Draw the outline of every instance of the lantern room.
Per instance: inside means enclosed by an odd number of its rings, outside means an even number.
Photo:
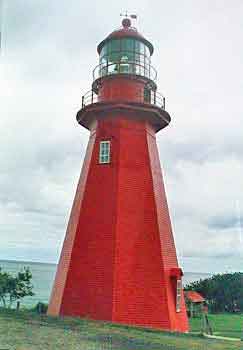
[[[97,117],[97,108],[101,108],[104,113],[104,105],[109,104],[109,108],[115,104],[121,103],[131,108],[131,104],[142,110],[149,108],[151,112],[149,118],[155,118],[156,120],[152,122],[157,132],[169,124],[170,120],[170,116],[165,110],[165,97],[157,91],[157,73],[151,64],[151,57],[154,51],[152,43],[145,38],[136,28],[132,26],[129,18],[122,19],[122,26],[108,35],[105,39],[100,42],[97,48],[99,59],[97,66],[93,69],[93,81],[91,90],[82,96],[82,107],[77,116],[78,122],[83,126],[89,129],[93,125],[94,113],[90,111],[95,108]]]
[[[99,60],[98,73],[99,77],[102,77],[113,74],[129,74],[142,76],[152,80],[156,80],[156,71],[151,65],[151,56],[153,52],[153,45],[143,37],[131,24],[130,20],[127,18],[122,21],[122,28],[113,32],[103,41],[98,45]]]

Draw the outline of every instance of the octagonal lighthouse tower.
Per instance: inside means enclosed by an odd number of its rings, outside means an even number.
[[[67,315],[163,329],[184,332],[188,330],[188,325],[182,289],[182,272],[178,264],[156,141],[156,133],[166,127],[170,121],[170,116],[165,110],[165,99],[157,92],[156,71],[151,67],[152,44],[133,28],[129,17],[122,20],[122,28],[113,32],[98,45],[99,65],[93,70],[94,79],[91,91],[82,97],[82,109],[76,114],[79,124],[90,131],[90,137],[68,225],[48,310],[48,315]]]

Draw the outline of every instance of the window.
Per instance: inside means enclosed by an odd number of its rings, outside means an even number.
[[[121,42],[121,50],[123,51],[127,51],[134,52],[134,39],[124,38],[126,39],[122,39]]]
[[[182,280],[180,279],[177,280],[176,293],[176,312],[180,312],[181,310],[181,302],[182,286]]]
[[[116,40],[111,40],[110,43],[110,47],[109,52],[117,52],[121,51],[120,46],[120,40],[118,39],[114,39]]]
[[[110,63],[114,63],[112,62],[116,63],[120,61],[120,59],[121,53],[119,52],[113,52],[108,56],[109,62]]]
[[[150,52],[149,48],[145,45],[145,56],[149,58],[150,58]]]
[[[110,163],[110,141],[102,141],[100,142],[99,155],[99,163],[102,164]]]
[[[149,88],[145,87],[144,90],[144,102],[147,103],[151,103],[151,90]]]
[[[135,41],[135,51],[136,53],[140,53],[140,41],[136,40]]]

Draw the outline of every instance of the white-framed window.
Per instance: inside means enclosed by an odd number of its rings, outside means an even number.
[[[182,280],[180,279],[177,280],[176,291],[176,312],[180,312],[181,310],[181,303],[182,287]]]
[[[101,164],[105,164],[110,163],[110,141],[100,141],[99,154],[99,163]]]

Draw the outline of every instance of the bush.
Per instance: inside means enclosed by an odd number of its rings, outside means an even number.
[[[38,302],[33,309],[33,311],[38,313],[39,314],[46,314],[47,312],[48,306],[49,305],[41,302]]]
[[[11,308],[12,304],[19,301],[26,296],[34,296],[33,290],[33,286],[31,283],[32,275],[29,268],[24,268],[22,271],[18,272],[16,276],[14,276],[7,272],[3,272],[0,267],[0,301],[3,307],[7,307]]]
[[[237,272],[238,273],[217,274],[209,278],[197,281],[190,284],[185,287],[185,290],[193,290],[198,292],[202,294],[207,300],[210,312],[243,312],[243,273]]]

